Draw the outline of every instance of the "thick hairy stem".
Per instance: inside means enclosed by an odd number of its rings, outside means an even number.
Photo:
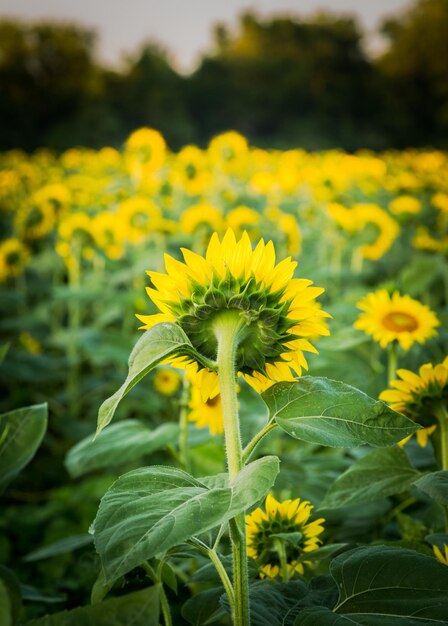
[[[234,480],[243,465],[239,419],[236,380],[236,356],[239,338],[243,329],[243,323],[238,315],[229,312],[221,315],[214,324],[214,330],[218,344],[217,364],[223,415],[228,470],[230,483]],[[231,532],[233,563],[234,608],[233,619],[235,626],[248,626],[250,622],[249,613],[248,577],[245,526],[245,518],[244,513],[231,520]]]

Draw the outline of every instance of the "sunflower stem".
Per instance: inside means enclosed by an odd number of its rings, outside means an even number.
[[[155,585],[160,585],[160,604],[165,624],[165,626],[172,626],[171,614],[169,605],[167,597],[164,588],[163,584],[158,575],[147,561],[141,564],[141,566],[146,572]]]
[[[389,347],[388,354],[388,381],[389,385],[396,377],[397,361],[397,345],[394,340]]]
[[[275,542],[276,550],[279,556],[283,580],[283,582],[289,582],[289,575],[287,563],[286,552],[285,542],[278,538]]]
[[[242,450],[238,409],[236,377],[236,356],[238,344],[245,322],[236,314],[224,312],[216,320],[213,326],[218,345],[217,360],[224,426],[226,447],[227,463],[230,483],[232,483],[243,466]],[[249,610],[248,573],[246,548],[245,515],[242,513],[230,521],[233,562],[233,568],[234,610],[232,615],[234,626],[246,626],[250,625]]]
[[[179,424],[180,428],[179,435],[179,453],[182,465],[186,472],[190,473],[190,464],[188,444],[188,405],[190,393],[190,384],[186,377],[184,377],[180,405],[180,409]]]
[[[248,461],[250,457],[261,440],[270,432],[277,427],[277,424],[271,419],[252,439],[243,450],[242,455],[244,463]]]
[[[448,411],[444,404],[441,402],[436,409],[435,414],[439,422],[440,434],[440,457],[443,470],[448,470]],[[448,507],[444,505],[445,530],[448,534]]]

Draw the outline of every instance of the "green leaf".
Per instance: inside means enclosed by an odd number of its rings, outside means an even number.
[[[286,532],[282,533],[274,533],[270,535],[270,539],[276,538],[280,540],[288,543],[294,546],[298,546],[303,536],[303,534],[299,532],[291,532],[289,533]]]
[[[354,549],[340,555],[333,560],[330,566],[330,571],[337,584],[339,591],[339,598],[333,612],[351,619],[356,623],[393,625],[398,624],[447,624],[448,608],[448,568],[440,563],[434,558],[410,550],[383,546],[373,546]],[[308,622],[297,621],[302,626]]]
[[[93,537],[88,534],[83,534],[79,535],[75,535],[62,539],[51,544],[37,549],[31,552],[22,559],[27,562],[31,562],[49,558],[72,551],[90,544],[93,542]]]
[[[11,625],[18,623],[22,607],[22,601],[19,581],[13,571],[1,565],[0,566],[0,624]]]
[[[198,480],[178,469],[158,466],[143,468],[127,473],[116,481],[102,499],[94,525],[95,545],[101,557],[107,582],[114,580],[149,559],[161,554],[191,538],[224,523],[247,509],[264,497],[273,484],[279,470],[278,457],[265,457],[245,466],[230,487],[226,475],[219,475],[219,481]]]
[[[182,543],[194,535],[202,533],[220,524],[230,508],[232,493],[229,488],[208,489],[204,484],[186,473],[175,468],[154,466],[149,468],[142,468],[128,473],[119,478],[106,493],[101,502],[94,524],[95,545],[101,557],[107,583],[126,573],[146,560],[163,553],[172,547]]]
[[[367,502],[400,493],[409,490],[419,474],[411,465],[406,454],[401,448],[391,446],[391,448],[375,450],[358,460],[336,480],[330,488],[319,508],[335,508]]]
[[[128,463],[164,447],[168,444],[177,441],[179,429],[177,424],[171,422],[164,424],[153,430],[138,420],[128,419],[112,425],[106,430],[100,433],[95,440],[90,436],[82,440],[71,449],[67,455],[65,462],[66,468],[72,477],[78,477],[88,472],[110,466]]]
[[[0,345],[0,364],[2,363],[5,358],[10,346],[9,342],[4,344]]]
[[[110,423],[117,407],[122,398],[145,376],[159,363],[169,357],[175,355],[191,356],[197,360],[201,360],[200,356],[194,349],[188,338],[181,328],[175,324],[169,323],[160,323],[144,333],[134,347],[130,355],[128,364],[129,368],[128,375],[124,383],[116,393],[103,402],[99,410],[97,430],[97,434]]]
[[[8,482],[30,462],[41,443],[47,427],[47,404],[41,404],[19,409],[0,415],[0,483],[4,485]]]
[[[0,623],[3,626],[12,626],[12,612],[11,603],[9,597],[8,591],[6,586],[0,578]]]
[[[206,624],[210,624],[226,615],[225,611],[221,606],[219,601],[224,592],[223,586],[217,586],[198,593],[184,603],[182,610],[182,617],[190,624],[194,626],[201,626]]]
[[[279,459],[274,456],[267,456],[248,464],[239,472],[232,485],[232,497],[231,506],[225,518],[229,519],[248,509],[255,504],[267,494],[274,483],[275,479],[279,472]]]
[[[391,410],[384,402],[374,400],[361,391],[349,385],[325,378],[315,378],[307,376],[292,382],[283,382],[275,384],[261,395],[269,408],[270,414],[280,427],[293,437],[312,443],[332,447],[350,447],[368,444],[377,447],[390,446],[418,430],[419,426],[404,416]]]
[[[99,603],[53,614],[28,622],[26,626],[77,626],[81,625],[87,626],[159,626],[159,601],[160,587],[156,586],[116,598],[109,599]]]
[[[423,476],[417,480],[414,481],[415,486],[422,491],[434,499],[435,501],[444,506],[448,506],[448,471],[445,470],[441,471],[437,471]]]

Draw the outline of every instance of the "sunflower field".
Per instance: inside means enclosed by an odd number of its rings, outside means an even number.
[[[431,626],[448,624],[448,153],[432,150],[345,153],[267,150],[251,147],[242,135],[230,131],[214,137],[205,149],[190,145],[173,154],[157,130],[142,127],[131,134],[122,149],[71,149],[58,155],[44,149],[30,155],[15,150],[0,155],[0,499],[0,624],[40,626],[172,626],[217,624],[223,626]]]

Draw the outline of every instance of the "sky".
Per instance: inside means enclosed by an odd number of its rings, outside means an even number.
[[[98,56],[103,62],[110,65],[118,65],[125,54],[134,52],[143,41],[152,40],[162,44],[171,54],[171,58],[178,68],[185,71],[192,69],[202,53],[209,48],[212,40],[212,27],[216,22],[221,21],[231,26],[236,24],[238,14],[248,9],[254,9],[262,17],[287,13],[292,16],[307,16],[321,9],[330,9],[336,13],[353,13],[358,17],[365,29],[372,34],[382,17],[399,12],[410,4],[410,0],[239,0],[6,0],[0,0],[0,18],[10,17],[31,20],[47,19],[73,21],[95,28],[99,33]],[[379,40],[372,36],[370,46],[378,45]]]

